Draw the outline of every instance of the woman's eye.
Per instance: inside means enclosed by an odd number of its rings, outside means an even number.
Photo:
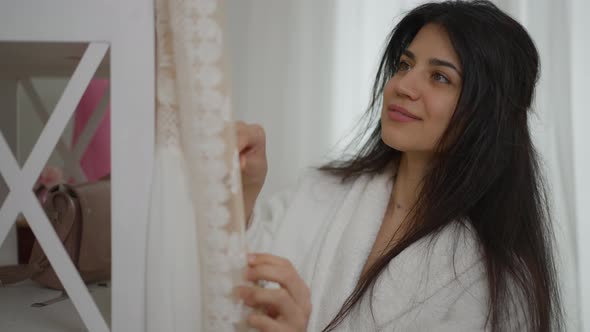
[[[434,73],[433,75],[433,79],[438,82],[445,83],[447,84],[451,82],[443,75],[439,73]]]
[[[399,65],[398,66],[398,71],[406,71],[410,69],[410,65],[406,62],[404,61],[400,61]]]

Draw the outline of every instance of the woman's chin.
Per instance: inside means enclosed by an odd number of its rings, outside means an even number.
[[[382,140],[385,144],[391,148],[401,152],[405,152],[411,150],[411,146],[405,142],[402,142],[405,140],[395,137],[390,137],[393,135],[384,135],[384,133],[382,133]]]

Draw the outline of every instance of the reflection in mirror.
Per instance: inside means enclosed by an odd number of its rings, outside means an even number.
[[[0,188],[0,202],[5,216],[16,200],[8,199],[16,186],[30,185],[34,197],[32,202],[23,205],[15,220],[0,220],[0,231],[13,223],[0,249],[0,331],[78,331],[86,327],[66,290],[72,287],[69,274],[55,269],[53,265],[63,267],[60,254],[47,232],[53,230],[87,287],[92,301],[110,325],[111,226],[110,145],[110,92],[108,50],[79,43],[24,43],[2,42],[0,46],[0,128],[8,149],[3,149]],[[25,168],[39,168],[34,179],[21,178]],[[89,82],[81,89],[77,89],[73,82]],[[58,257],[60,264],[52,264]],[[59,137],[54,143],[51,137]]]

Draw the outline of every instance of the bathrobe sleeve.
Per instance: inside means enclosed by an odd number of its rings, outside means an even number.
[[[297,239],[297,234],[305,233],[307,238],[314,235],[316,225],[304,224],[310,217],[323,215],[327,210],[327,201],[344,192],[339,178],[327,175],[316,169],[311,168],[303,171],[299,176],[295,184],[270,196],[267,200],[257,201],[249,221],[249,226],[245,233],[249,252],[270,252],[277,237],[278,232],[287,233]],[[299,218],[303,221],[294,222],[294,217]],[[285,247],[283,242],[280,247]]]
[[[271,246],[274,235],[281,226],[288,208],[297,188],[289,188],[285,190],[273,195],[269,200],[256,203],[249,221],[249,226],[246,232],[246,237],[249,252],[268,252]]]

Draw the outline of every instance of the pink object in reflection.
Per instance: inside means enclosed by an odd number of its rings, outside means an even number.
[[[50,188],[60,183],[64,182],[63,178],[63,174],[62,170],[56,167],[48,166],[43,169],[35,185],[35,188],[41,186],[45,187]]]
[[[48,190],[57,185],[65,182],[62,170],[59,168],[51,166],[46,166],[42,171],[33,188],[33,190],[41,203],[44,203],[47,196]]]
[[[110,102],[108,103],[105,114],[81,159],[81,167],[89,181],[95,181],[110,174],[111,167],[110,148]],[[105,79],[93,79],[81,99],[75,113],[73,139],[74,145],[76,144],[88,121],[92,115],[97,109],[104,95],[109,90],[109,80]]]

